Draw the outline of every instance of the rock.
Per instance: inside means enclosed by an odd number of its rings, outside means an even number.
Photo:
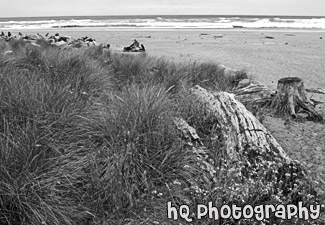
[[[321,151],[322,149],[322,147],[318,146],[315,148],[317,151]]]

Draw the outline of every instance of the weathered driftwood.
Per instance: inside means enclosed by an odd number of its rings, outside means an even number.
[[[189,125],[186,121],[181,118],[174,118],[174,123],[176,127],[182,134],[182,138],[187,141],[187,147],[191,149],[190,151],[196,155],[197,161],[197,162],[202,170],[202,172],[201,176],[197,178],[198,180],[194,183],[191,184],[191,186],[199,186],[197,185],[201,182],[198,181],[203,179],[204,183],[210,186],[214,183],[218,182],[217,181],[215,174],[216,173],[214,165],[214,160],[210,157],[202,143],[199,136],[197,134],[195,129]]]
[[[311,92],[321,94],[325,94],[325,89],[321,88],[315,88],[317,89],[313,88],[309,88],[311,89],[306,89],[307,92]]]
[[[270,102],[275,94],[275,91],[272,90],[265,85],[259,82],[254,82],[249,80],[249,82],[246,79],[239,81],[233,90],[232,93],[234,93],[237,100],[238,100],[245,105],[266,104]]]
[[[16,40],[22,40],[27,43],[29,43],[35,46],[39,47],[41,46],[37,43],[40,42],[45,42],[54,46],[56,46],[60,48],[61,49],[76,48],[92,46],[96,46],[108,49],[110,48],[110,44],[98,44],[95,39],[88,37],[83,37],[76,39],[74,39],[69,36],[60,36],[58,32],[53,36],[49,36],[49,32],[44,36],[41,35],[37,33],[36,35],[23,35],[23,34],[19,32],[18,35],[12,35],[9,31],[7,36],[2,32],[0,35],[0,40],[2,39],[9,42],[9,41]]]
[[[312,98],[310,98],[311,101],[315,107],[320,104],[325,104],[325,102],[323,101],[319,101]]]
[[[198,102],[206,107],[211,116],[215,118],[218,124],[218,139],[222,142],[221,148],[205,148],[194,128],[188,125],[183,119],[175,118],[174,123],[181,132],[181,136],[188,142],[187,146],[189,153],[196,155],[196,162],[194,165],[200,166],[193,168],[189,167],[185,168],[186,174],[191,174],[195,168],[195,175],[187,180],[181,180],[181,187],[183,192],[190,189],[195,191],[206,190],[211,191],[224,184],[220,176],[223,166],[227,166],[227,168],[239,169],[241,175],[239,179],[231,180],[237,185],[244,184],[248,181],[249,183],[256,178],[258,182],[262,182],[262,185],[272,185],[273,190],[281,190],[285,195],[293,194],[302,197],[292,189],[293,184],[298,184],[305,187],[311,188],[311,193],[315,193],[310,185],[310,181],[303,166],[297,161],[290,159],[278,143],[269,132],[245,107],[242,103],[235,99],[234,94],[223,92],[216,93],[208,91],[197,85],[191,89],[191,94],[195,95]],[[180,187],[174,187],[171,182],[169,186],[172,191],[177,191]],[[219,152],[220,162],[216,157],[215,151]],[[288,175],[290,176],[290,181],[286,180]],[[285,182],[275,182],[275,180],[280,180]],[[262,176],[257,176],[257,174],[262,174]]]
[[[224,143],[227,154],[230,158],[236,161],[240,159],[241,153],[246,149],[254,149],[258,151],[262,154],[269,155],[275,160],[277,159],[281,161],[291,161],[290,159],[282,148],[268,130],[254,117],[252,113],[248,111],[242,103],[235,99],[234,94],[226,93],[227,92],[212,93],[198,86],[196,86],[190,90],[215,116],[221,128],[222,135],[224,138]]]
[[[323,119],[321,115],[316,111],[314,105],[307,96],[304,86],[303,80],[297,77],[286,77],[288,78],[283,78],[278,81],[277,92],[274,98],[273,98],[271,106],[275,109],[277,113],[284,114],[288,114],[295,118],[296,118],[298,112],[303,112],[308,114],[308,119],[316,121],[322,121]]]
[[[248,111],[242,103],[235,99],[234,94],[223,92],[215,93],[207,91],[199,86],[196,86],[190,90],[197,98],[210,112],[216,119],[220,128],[221,135],[218,136],[222,142],[223,149],[215,149],[217,151],[221,151],[225,153],[224,158],[226,162],[234,168],[240,168],[242,176],[253,180],[256,178],[259,183],[262,178],[264,182],[272,184],[274,189],[280,188],[286,194],[293,194],[300,195],[293,190],[291,186],[295,183],[305,187],[310,187],[310,180],[303,166],[298,161],[290,159],[286,153],[267,129],[254,117],[252,113]],[[279,179],[286,179],[285,176],[295,173],[297,176],[290,176],[290,182],[274,183],[273,178],[267,177],[256,177],[252,174],[260,173],[260,168],[270,168],[267,173],[273,174]],[[246,182],[245,179],[236,181],[237,183]],[[314,193],[314,189],[311,188],[311,193]],[[210,151],[214,151],[214,149],[209,149]],[[271,169],[270,165],[273,165]]]
[[[136,40],[134,40],[134,41],[130,46],[126,47],[123,48],[123,52],[145,52],[145,48],[143,44],[139,45],[141,44]]]

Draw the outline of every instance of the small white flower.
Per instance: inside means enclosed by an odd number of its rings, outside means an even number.
[[[173,184],[180,185],[182,184],[178,181],[176,179],[173,183]]]

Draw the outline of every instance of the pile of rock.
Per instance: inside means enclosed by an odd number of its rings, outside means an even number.
[[[104,48],[110,48],[110,44],[98,44],[94,38],[87,37],[83,37],[76,39],[74,39],[69,36],[62,36],[58,33],[54,34],[56,35],[49,36],[49,32],[44,36],[43,36],[38,33],[35,35],[23,35],[23,34],[19,32],[18,35],[12,35],[11,32],[8,32],[7,35],[2,31],[0,35],[0,40],[2,39],[6,41],[17,40],[22,40],[30,43],[36,46],[39,46],[38,42],[39,43],[43,41],[49,43],[47,44],[53,45],[59,47],[63,49],[70,48],[78,48],[92,46],[101,46]]]

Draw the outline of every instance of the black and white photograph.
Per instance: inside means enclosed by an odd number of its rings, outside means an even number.
[[[325,0],[91,0],[0,0],[0,225],[325,225]]]

